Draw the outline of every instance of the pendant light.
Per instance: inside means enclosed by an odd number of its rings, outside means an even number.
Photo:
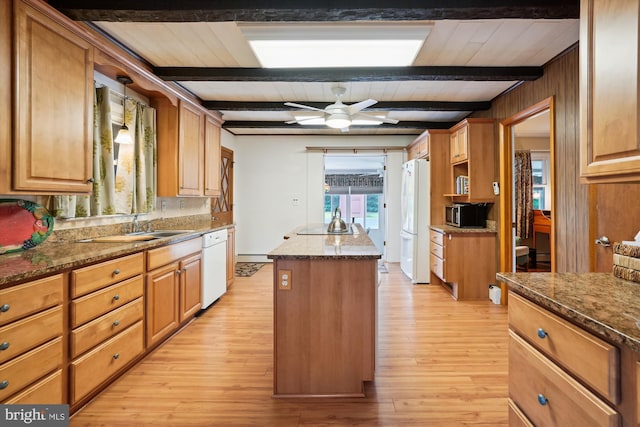
[[[123,106],[123,113],[122,124],[115,139],[115,143],[126,144],[133,144],[133,138],[132,138],[128,128],[125,123],[126,107],[126,89],[127,85],[133,83],[132,79],[127,76],[116,76],[117,81],[124,85]]]

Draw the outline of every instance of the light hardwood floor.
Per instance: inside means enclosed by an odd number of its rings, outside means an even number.
[[[366,397],[349,399],[275,399],[271,397],[273,384],[272,367],[272,267],[268,264],[250,278],[237,278],[231,290],[209,310],[112,385],[71,419],[71,426],[139,426],[143,425],[182,426],[221,426],[244,425],[271,426],[452,426],[471,425],[498,426],[507,424],[507,309],[488,301],[456,302],[438,285],[413,285],[401,274],[398,264],[389,264],[389,274],[383,274],[379,291],[378,349],[375,381],[366,385]]]

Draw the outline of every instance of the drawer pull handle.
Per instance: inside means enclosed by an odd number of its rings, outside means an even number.
[[[548,399],[542,394],[538,394],[537,399],[539,404],[543,406],[547,405],[548,401]]]
[[[120,298],[119,294],[115,294],[113,297],[113,300],[117,301],[117,300],[121,299]]]
[[[2,351],[6,350],[10,347],[10,343],[8,342],[2,342],[4,343],[0,344],[0,351]]]
[[[537,330],[537,334],[540,339],[543,339],[547,337],[548,335],[546,331],[544,329],[540,328]]]
[[[10,307],[10,305],[8,304],[3,304],[0,308],[0,312],[5,312],[9,311]]]
[[[116,360],[119,358],[119,353],[115,353],[113,356],[113,359]]]
[[[113,272],[113,275],[117,275],[120,274],[120,270],[116,268]]]
[[[2,390],[8,387],[9,383],[9,381],[7,380],[2,380],[4,381],[0,382],[0,390]]]
[[[113,323],[113,326],[116,327],[120,325],[120,324],[119,320],[115,320]]]

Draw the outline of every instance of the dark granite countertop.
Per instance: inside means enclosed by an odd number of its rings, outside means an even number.
[[[195,238],[207,232],[230,227],[231,225],[211,228],[210,223],[201,223],[197,224],[189,224],[189,230],[195,231],[180,234],[175,236],[159,238],[152,240],[127,243],[86,243],[75,241],[48,241],[37,247],[20,252],[0,255],[0,288],[5,288],[11,286],[15,283],[30,279],[52,274],[92,263],[138,252],[145,250]]]
[[[430,228],[435,231],[443,233],[456,234],[462,234],[483,233],[491,233],[495,234],[497,230],[488,228],[463,228],[446,225],[431,225]]]
[[[589,331],[613,343],[627,346],[640,353],[640,284],[617,278],[612,273],[498,273],[496,277],[508,285],[509,289],[570,320]]]
[[[296,228],[285,237],[285,241],[266,256],[271,259],[381,259],[381,254],[359,223],[354,225],[352,234],[297,234],[298,231],[304,232],[310,228],[316,228],[322,225],[313,224]]]

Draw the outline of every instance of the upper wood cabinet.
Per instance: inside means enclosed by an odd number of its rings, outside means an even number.
[[[425,131],[415,139],[412,143],[407,146],[408,160],[423,158],[427,158],[429,156],[430,144],[429,131]]]
[[[450,157],[452,161],[450,171],[450,193],[444,194],[456,202],[463,203],[493,203],[495,199],[492,183],[495,175],[494,166],[494,119],[466,119],[450,129]],[[467,185],[457,189],[457,181],[464,179],[459,177],[466,178]],[[453,156],[456,149],[457,157]]]
[[[92,149],[93,125],[93,49],[90,43],[74,33],[66,22],[47,16],[25,2],[15,1],[13,13],[13,70],[15,85],[13,104],[13,131],[11,148],[12,170],[5,169],[0,171],[5,179],[0,180],[0,193],[27,192],[31,194],[86,193],[91,191],[90,179],[93,175]],[[0,140],[0,144],[10,144],[8,140]]]
[[[163,178],[158,180],[158,196],[166,197],[185,196],[215,196],[220,194],[220,123],[215,117],[207,113],[202,107],[185,100],[180,100],[177,107],[165,98],[158,98],[153,100],[152,105],[157,109],[158,175]]]
[[[609,0],[605,1],[581,0],[580,33],[580,111],[581,133],[581,179],[586,183],[640,181],[640,89],[638,79],[640,36],[639,20],[640,14],[640,3],[626,0]]]
[[[205,166],[204,195],[218,197],[221,193],[221,130],[219,122],[209,115],[205,116],[205,145],[204,149],[205,159]]]

